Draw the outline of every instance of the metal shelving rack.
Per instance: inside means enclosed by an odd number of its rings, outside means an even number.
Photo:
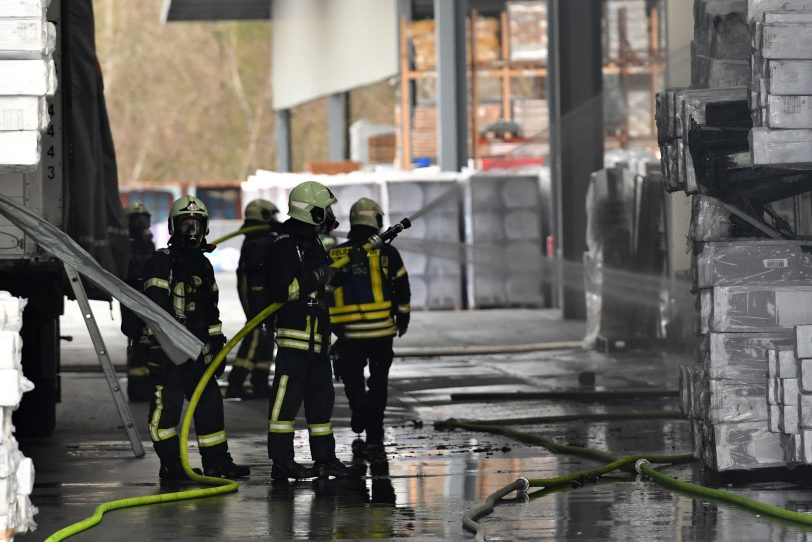
[[[651,8],[648,14],[649,51],[646,59],[641,59],[626,43],[626,19],[623,7],[619,18],[620,58],[604,61],[603,74],[618,74],[624,76],[645,75],[650,77],[650,137],[619,139],[608,135],[607,140],[614,140],[620,147],[632,142],[639,142],[656,149],[655,99],[656,93],[662,90],[665,65],[660,28],[661,9],[659,5]],[[468,17],[470,58],[467,77],[476,81],[480,78],[499,78],[501,91],[500,100],[503,120],[512,120],[512,78],[540,78],[546,80],[549,72],[544,62],[510,60],[511,33],[507,10],[502,11],[499,16],[500,60],[488,62],[476,61],[476,44],[474,24],[479,14],[473,9]],[[399,164],[402,169],[410,169],[412,160],[412,120],[413,116],[411,83],[415,81],[437,78],[435,67],[418,69],[412,68],[409,57],[410,43],[407,20],[402,17],[399,24],[400,46],[400,90],[398,122],[399,126]],[[480,104],[476,84],[471,84],[469,115],[472,134],[478,134],[476,111]],[[471,139],[471,158],[479,159],[479,136]]]

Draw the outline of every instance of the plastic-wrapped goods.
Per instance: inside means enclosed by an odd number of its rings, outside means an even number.
[[[766,128],[754,128],[750,131],[749,140],[753,165],[785,165],[809,163],[812,159],[812,129],[791,129],[773,130]]]
[[[695,335],[707,335],[710,330],[710,320],[713,306],[712,301],[712,290],[700,290],[696,296],[696,316]]]
[[[0,330],[0,350],[3,354],[0,358],[0,369],[21,369],[21,355],[22,341],[19,332]]]
[[[761,94],[777,95],[812,95],[812,61],[775,59],[766,62],[766,69],[767,73],[763,75],[765,87],[761,90]]]
[[[781,10],[793,11],[808,10],[812,9],[812,0],[748,0],[747,5],[747,17],[749,22],[761,21],[765,12]]]
[[[767,100],[767,127],[775,129],[808,129],[812,128],[812,96],[769,96]]]
[[[784,451],[784,460],[789,465],[795,465],[804,461],[803,454],[803,450],[802,435],[797,432],[795,433],[780,433],[780,439],[781,445]]]
[[[695,413],[693,411],[692,371],[692,367],[688,366],[680,366],[679,379],[679,403],[680,411],[687,417],[695,417]]]
[[[547,42],[548,37],[547,26],[547,10],[546,1],[521,1],[519,2],[508,2],[507,7],[510,29],[510,58],[514,61],[547,61]]]
[[[777,23],[764,23],[761,30],[761,46],[759,50],[761,55],[765,59],[812,59],[812,23]]]
[[[40,142],[40,132],[36,131],[19,131],[15,132],[0,132],[0,173],[18,171],[29,171],[35,169],[39,163],[40,155],[39,140]]]
[[[760,239],[737,239],[733,241],[710,242],[694,245],[695,256],[692,260],[692,271],[694,287],[701,289],[722,286],[765,284],[779,285],[788,284],[808,284],[812,282],[812,253],[807,246],[797,241]]]
[[[795,326],[812,321],[812,286],[741,286],[717,287],[713,289],[713,312],[711,320],[711,331],[716,332],[764,332],[790,330]]]
[[[705,407],[701,415],[707,421],[714,423],[722,423],[768,421],[767,382],[765,378],[760,384],[744,384],[737,381],[723,380],[707,380],[703,402]]]
[[[787,406],[798,406],[799,388],[797,378],[781,378],[781,404]]]
[[[748,86],[750,79],[750,64],[747,60],[735,59],[714,59],[712,58],[708,60],[708,69],[706,83],[707,87],[713,89],[722,88],[741,87]]]
[[[22,313],[28,300],[12,296],[8,291],[0,291],[0,329],[17,332],[21,331],[22,323]]]
[[[802,429],[812,429],[812,394],[800,394],[798,403],[799,409],[799,424]],[[812,456],[810,456],[810,460],[812,460]]]
[[[705,464],[716,471],[745,470],[785,466],[784,453],[781,443],[781,435],[769,432],[766,422],[757,422],[710,424],[704,424],[704,451],[703,456]]]
[[[34,385],[27,379],[23,375],[22,371],[17,369],[0,369],[0,407],[16,407],[20,402],[24,393],[33,389]]]
[[[798,361],[800,373],[799,384],[802,393],[812,393],[812,359],[800,359]]]
[[[52,96],[56,90],[56,77],[53,60],[48,59],[38,60],[0,60],[0,96]]]
[[[773,433],[780,433],[779,422],[780,421],[781,409],[780,405],[775,405],[771,404],[769,407],[769,431]]]
[[[714,198],[699,195],[693,197],[692,202],[691,222],[689,230],[689,238],[695,242],[720,241],[725,240],[731,237],[731,225],[730,212],[725,209],[719,201]]]
[[[782,433],[793,434],[797,434],[799,431],[799,418],[798,414],[799,410],[797,405],[781,405],[781,412],[779,422],[779,429]]]
[[[55,49],[56,30],[54,25],[41,17],[26,19],[0,19],[0,59],[39,59],[51,54]]]
[[[780,405],[781,403],[780,399],[781,393],[781,382],[779,378],[775,377],[769,377],[767,380],[767,401],[769,405]]]
[[[795,349],[796,357],[800,359],[812,358],[812,325],[799,325],[794,328]]]
[[[797,365],[794,352],[790,350],[779,350],[777,353],[777,364],[778,372],[777,376],[782,379],[797,379],[798,377]],[[786,404],[795,404],[793,403],[785,403]]]
[[[33,96],[0,96],[0,131],[44,131],[48,125],[47,103],[44,98]]]
[[[33,18],[40,17],[45,18],[45,12],[50,4],[50,0],[0,0],[0,18]]]
[[[700,348],[701,360],[710,379],[728,379],[750,384],[757,384],[763,382],[768,365],[766,360],[767,353],[770,349],[785,348],[791,348],[793,341],[791,331],[781,333],[710,333],[704,336]]]

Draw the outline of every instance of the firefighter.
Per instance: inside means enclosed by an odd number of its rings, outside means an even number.
[[[382,448],[384,435],[383,422],[388,395],[388,377],[393,357],[393,337],[405,334],[408,328],[410,316],[410,288],[408,275],[399,252],[388,243],[381,248],[369,251],[363,260],[353,265],[342,287],[335,289],[330,309],[331,322],[338,337],[334,367],[336,377],[342,379],[351,410],[351,429],[358,434],[366,431],[366,444],[369,449]],[[368,198],[361,198],[351,206],[348,241],[330,250],[330,257],[335,260],[356,250],[372,236],[378,234],[383,224],[383,211],[378,203]],[[364,371],[368,362],[370,377],[364,384]]]
[[[159,477],[163,480],[181,480],[186,478],[181,465],[177,426],[180,420],[184,397],[190,398],[207,366],[227,342],[221,328],[218,306],[218,289],[211,264],[203,253],[214,248],[206,244],[205,236],[208,232],[208,212],[202,201],[192,196],[183,196],[172,204],[169,217],[169,247],[156,252],[146,265],[144,292],[152,300],[172,315],[205,344],[203,351],[197,359],[190,359],[180,365],[173,363],[159,346],[148,327],[144,328],[145,340],[149,343],[148,360],[153,395],[150,401],[149,428],[155,450],[161,462]],[[194,415],[195,428],[204,471],[207,476],[234,478],[248,476],[250,472],[248,467],[235,464],[230,456],[224,426],[223,400],[215,379],[210,379],[204,390]]]
[[[338,226],[331,207],[337,201],[329,189],[317,182],[307,181],[296,186],[289,194],[289,218],[282,226],[281,233],[270,246],[266,278],[270,302],[286,303],[276,314],[275,323],[277,353],[269,412],[268,445],[269,456],[273,462],[271,476],[273,480],[303,479],[315,476],[349,478],[364,474],[356,469],[345,466],[335,457],[335,441],[330,421],[335,399],[328,353],[331,333],[326,290],[339,282],[344,273],[329,266],[330,260],[319,239],[319,233],[326,233]],[[304,466],[294,461],[294,444],[295,418],[303,401],[314,468]]]
[[[277,218],[278,208],[270,201],[263,199],[254,199],[245,206],[243,228],[254,226],[270,226],[270,231],[246,233],[241,250],[237,273],[237,281],[239,298],[247,319],[251,319],[269,304],[264,293],[264,284],[263,277],[268,247],[276,236],[280,225]],[[255,328],[241,343],[229,375],[226,397],[249,399],[270,397],[269,373],[273,358],[273,335],[272,320]],[[252,386],[250,393],[243,389],[243,384],[249,373]]]
[[[149,374],[146,357],[147,349],[140,341],[143,322],[129,309],[121,304],[121,330],[127,338],[127,391],[130,402],[144,402],[149,400],[150,394]],[[151,214],[142,201],[134,200],[128,204],[125,210],[128,217],[128,224],[131,252],[126,280],[127,284],[140,291],[143,285],[144,264],[155,251],[150,225]]]

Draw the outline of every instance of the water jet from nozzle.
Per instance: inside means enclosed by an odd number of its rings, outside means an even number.
[[[435,208],[445,201],[448,197],[456,195],[460,190],[462,185],[455,183],[453,187],[430,202],[422,208],[414,213],[408,220],[412,222]]]

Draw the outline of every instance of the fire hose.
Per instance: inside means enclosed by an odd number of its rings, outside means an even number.
[[[189,433],[194,413],[204,389],[219,367],[225,360],[229,352],[246,336],[270,316],[279,310],[286,303],[274,303],[267,307],[253,318],[230,339],[208,366],[193,393],[182,422],[180,437],[180,448],[181,462],[185,473],[189,479],[212,487],[109,501],[99,505],[91,516],[68,526],[47,537],[46,542],[59,542],[94,527],[101,522],[105,513],[119,509],[229,494],[238,491],[239,484],[233,480],[200,475],[193,471],[189,463],[188,446]],[[410,219],[404,219],[399,223],[395,224],[381,234],[372,236],[362,247],[367,251],[380,247],[385,243],[390,242],[401,232],[411,226]],[[338,270],[350,262],[349,256],[345,256],[330,264]]]
[[[555,453],[573,455],[606,462],[603,466],[549,479],[532,479],[520,478],[490,495],[483,503],[472,508],[463,517],[463,527],[474,533],[477,541],[485,541],[484,527],[476,521],[491,512],[495,504],[506,495],[524,487],[525,480],[528,487],[544,488],[530,496],[542,493],[553,488],[594,479],[607,473],[622,469],[647,476],[655,483],[672,490],[684,493],[693,498],[710,498],[738,506],[751,512],[806,525],[812,525],[812,514],[792,511],[727,491],[702,486],[659,473],[651,464],[675,464],[693,461],[694,457],[690,454],[666,455],[634,455],[617,457],[607,452],[579,446],[563,445],[550,438],[537,434],[514,430],[507,427],[511,420],[498,420],[498,425],[491,421],[459,420],[452,418],[435,424],[435,429],[452,429],[457,428],[492,433],[515,438],[523,442],[540,445]]]

